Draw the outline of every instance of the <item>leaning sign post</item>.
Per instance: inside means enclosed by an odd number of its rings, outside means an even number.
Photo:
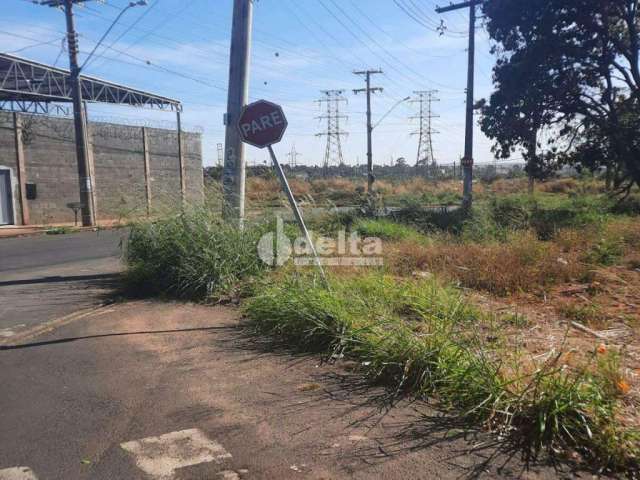
[[[268,148],[269,153],[283,189],[287,196],[297,222],[314,256],[315,262],[321,274],[324,283],[328,286],[327,280],[316,250],[283,170],[277,159],[272,147],[273,144],[280,142],[288,125],[284,112],[280,106],[265,100],[259,100],[244,107],[238,121],[238,126],[241,137],[244,142],[259,148]]]

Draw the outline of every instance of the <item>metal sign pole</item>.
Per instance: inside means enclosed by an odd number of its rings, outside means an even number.
[[[330,288],[324,271],[309,233],[304,222],[303,218],[293,194],[291,190],[286,177],[276,157],[271,145],[269,145],[268,150],[280,181],[287,196],[297,222],[307,241],[312,251],[316,265],[319,270],[324,283],[327,288]]]

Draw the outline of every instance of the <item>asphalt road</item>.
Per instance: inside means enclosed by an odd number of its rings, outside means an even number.
[[[32,237],[0,241],[0,339],[0,480],[290,480],[517,478],[539,480],[570,477],[570,472],[543,465],[525,465],[517,450],[489,435],[468,430],[423,402],[406,399],[391,405],[385,392],[362,383],[351,363],[324,364],[317,356],[298,357],[276,349],[266,340],[248,335],[237,308],[143,301],[116,303],[88,310],[107,297],[121,269],[118,244],[124,232],[113,231],[50,237]],[[59,317],[80,310],[83,314],[61,321]]]
[[[87,232],[65,235],[46,235],[0,239],[0,341],[8,339],[40,324],[101,303],[109,293],[122,267],[120,260],[120,241],[127,232],[121,229],[107,231]]]
[[[532,465],[527,471],[516,450],[488,435],[462,429],[452,420],[431,409],[426,403],[404,400],[390,406],[383,391],[361,383],[349,363],[323,364],[317,356],[298,357],[273,349],[270,345],[246,334],[237,309],[157,302],[133,302],[111,305],[28,342],[0,350],[0,480],[331,480],[509,478],[540,480],[570,477],[549,467]]]

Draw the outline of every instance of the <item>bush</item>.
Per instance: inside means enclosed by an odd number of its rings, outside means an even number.
[[[640,215],[640,195],[636,194],[638,195],[633,195],[614,203],[611,208],[611,212],[618,215],[625,215],[636,216]]]
[[[594,244],[590,252],[587,254],[586,259],[589,263],[606,266],[610,266],[619,263],[624,253],[624,248],[620,241],[616,239],[603,238]]]
[[[494,197],[489,203],[492,218],[494,222],[502,228],[510,230],[517,230],[534,229],[541,240],[551,240],[562,228],[576,228],[583,227],[601,222],[606,219],[609,202],[606,197],[584,196],[569,198],[547,197],[534,197],[519,195],[513,195],[504,197]]]
[[[391,218],[397,222],[408,224],[413,226],[424,233],[430,233],[436,231],[444,231],[456,234],[461,233],[465,222],[468,218],[467,213],[461,209],[450,210],[426,208],[416,203],[409,204],[397,211],[392,213]]]
[[[267,267],[257,256],[256,248],[259,238],[266,230],[266,225],[253,226],[240,230],[223,222],[216,216],[203,210],[193,210],[153,222],[142,222],[133,224],[125,248],[126,272],[125,281],[128,292],[139,295],[158,294],[197,300],[210,299],[231,291],[238,286],[243,279],[260,274]]]

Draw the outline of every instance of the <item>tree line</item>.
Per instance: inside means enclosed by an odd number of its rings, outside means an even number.
[[[544,178],[564,164],[594,171],[606,169],[608,181],[618,194],[627,195],[634,186],[640,186],[640,72],[639,63],[640,39],[639,0],[491,0],[487,0],[483,5],[487,28],[493,42],[492,51],[498,57],[493,72],[494,93],[476,106],[482,111],[481,129],[495,141],[494,152],[498,157],[507,158],[520,149],[524,152],[527,173],[534,178]]]

